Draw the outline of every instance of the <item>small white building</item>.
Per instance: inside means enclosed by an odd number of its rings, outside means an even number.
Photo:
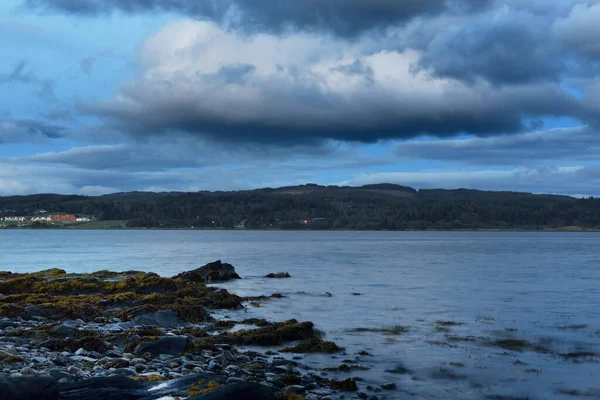
[[[25,217],[19,216],[8,216],[10,217],[5,217],[4,216],[3,221],[8,222],[23,222],[25,221]]]

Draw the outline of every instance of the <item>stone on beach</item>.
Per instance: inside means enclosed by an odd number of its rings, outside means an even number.
[[[174,336],[165,336],[152,341],[144,342],[137,345],[134,351],[135,355],[142,355],[146,353],[149,353],[156,357],[161,354],[178,355],[184,353],[189,342],[186,337]]]

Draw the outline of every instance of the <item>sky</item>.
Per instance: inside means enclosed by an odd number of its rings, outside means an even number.
[[[1,0],[0,13],[0,195],[47,193],[98,195],[122,191],[172,191],[235,190],[303,184],[354,185],[389,182],[420,188],[464,188],[600,196],[600,0]]]

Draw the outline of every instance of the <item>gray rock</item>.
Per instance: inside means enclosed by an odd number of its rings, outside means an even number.
[[[242,378],[238,377],[229,377],[227,378],[227,382],[228,384],[237,383],[242,383],[246,381]]]
[[[74,353],[78,356],[86,356],[88,355],[88,351],[84,350],[86,349],[80,348]]]
[[[137,372],[142,372],[146,370],[147,369],[146,365],[142,364],[136,364],[134,367]]]
[[[75,375],[80,372],[81,372],[81,369],[75,366],[70,366],[67,370],[69,374]]]
[[[54,336],[65,337],[74,337],[76,334],[76,329],[70,326],[63,324],[52,327],[50,330]]]
[[[285,393],[288,394],[302,394],[306,392],[306,388],[304,386],[298,385],[291,385],[285,388]]]
[[[155,312],[143,314],[136,316],[132,321],[132,325],[158,326],[171,327],[182,325],[182,322],[178,315],[175,311],[168,309],[166,310],[160,310]]]
[[[114,374],[119,375],[123,375],[132,377],[137,375],[135,369],[131,368],[118,368],[111,372]]]
[[[186,337],[178,336],[165,336],[152,341],[144,342],[139,344],[134,351],[136,355],[141,355],[148,353],[155,357],[162,354],[179,355],[185,352],[186,347],[188,344],[188,340]]]
[[[120,358],[124,355],[123,354],[121,351],[117,350],[110,350],[105,353],[106,358],[107,357],[114,358]]]
[[[208,370],[210,371],[221,370],[223,369],[221,365],[220,364],[213,360],[211,360],[208,365]]]
[[[65,378],[69,379],[71,376],[69,373],[64,370],[58,369],[52,369],[48,371],[48,373],[49,375],[58,380]]]
[[[70,365],[72,362],[72,360],[68,357],[65,356],[61,354],[60,354],[50,360],[55,364],[55,365],[64,367]]]
[[[36,373],[37,372],[30,367],[26,367],[22,368],[21,371],[20,371],[22,375],[35,375]]]
[[[92,358],[99,359],[103,357],[102,354],[99,353],[94,351],[89,351],[91,352],[88,352],[87,356]]]
[[[3,342],[15,344],[15,345],[20,346],[26,343],[27,342],[25,339],[17,337],[12,337],[8,336],[10,337],[0,337],[0,342]]]
[[[13,320],[7,320],[0,322],[0,329],[5,329],[10,327],[14,328],[22,326],[21,325],[21,323]]]
[[[85,356],[72,356],[71,359],[73,361],[80,362],[82,361],[91,362],[93,363],[98,361],[97,359]]]

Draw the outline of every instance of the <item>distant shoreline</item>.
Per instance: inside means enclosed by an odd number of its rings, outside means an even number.
[[[0,230],[69,230],[102,231],[106,230],[117,231],[121,231],[125,230],[130,231],[241,231],[280,231],[303,232],[318,232],[337,231],[360,232],[593,232],[597,233],[600,232],[600,228],[567,227],[561,228],[543,228],[539,229],[529,228],[502,228],[460,229],[408,229],[404,230],[368,229],[349,229],[341,228],[319,229],[294,229],[272,228],[246,228],[242,229],[238,228],[159,228],[121,227],[117,228],[111,227],[86,227],[81,225],[74,227],[6,227],[0,226]]]

